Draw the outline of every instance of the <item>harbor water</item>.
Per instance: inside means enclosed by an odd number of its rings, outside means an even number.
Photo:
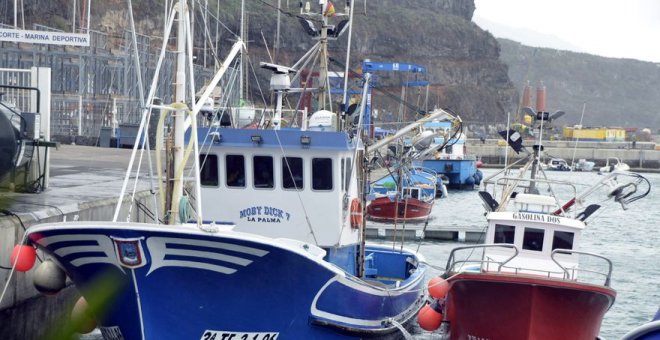
[[[660,174],[643,174],[651,183],[651,193],[646,197],[631,204],[627,210],[622,210],[620,205],[610,200],[602,203],[603,207],[589,219],[587,227],[582,236],[581,250],[600,254],[612,260],[614,266],[611,285],[617,292],[617,297],[613,306],[607,313],[601,328],[601,339],[619,339],[631,329],[650,320],[660,306],[660,290],[658,284],[660,280],[660,233],[657,229],[660,222]],[[476,191],[451,191],[448,198],[436,201],[432,214],[434,224],[481,226],[485,228],[486,222],[483,207]],[[429,263],[435,267],[427,278],[441,274],[451,250],[465,243],[424,240],[406,240],[403,246],[413,249],[419,248]],[[588,184],[594,183],[602,177],[596,173],[547,172],[548,177],[563,180]],[[416,325],[412,335],[416,339],[438,339],[440,335],[424,333]],[[80,337],[86,340],[97,340],[102,338],[97,329],[94,333]],[[381,239],[372,241],[385,244],[392,244],[392,240]],[[497,170],[487,169],[483,172],[486,177]],[[598,199],[606,199],[601,194]]]

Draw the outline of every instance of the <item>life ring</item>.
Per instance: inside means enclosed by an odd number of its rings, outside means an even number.
[[[361,201],[357,198],[355,198],[351,201],[350,214],[350,219],[351,227],[355,229],[358,229],[362,225],[363,219],[362,205]]]

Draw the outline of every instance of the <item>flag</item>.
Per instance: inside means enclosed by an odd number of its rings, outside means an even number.
[[[335,15],[335,10],[334,6],[332,2],[328,0],[325,6],[323,11],[323,15],[327,17],[331,17]]]

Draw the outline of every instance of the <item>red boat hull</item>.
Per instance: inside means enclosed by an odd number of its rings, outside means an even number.
[[[392,201],[389,197],[380,197],[373,200],[366,208],[367,215],[367,219],[380,222],[391,222],[395,221],[418,222],[425,221],[428,217],[432,209],[432,204],[413,198],[401,199]]]
[[[447,279],[451,286],[446,301],[445,320],[449,321],[450,339],[500,340],[549,339],[596,339],[598,335],[604,315],[614,302],[616,295],[615,291],[607,287],[551,278],[509,274],[473,273],[461,273]]]

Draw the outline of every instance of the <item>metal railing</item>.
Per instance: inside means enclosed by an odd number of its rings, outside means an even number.
[[[587,252],[567,249],[556,249],[552,251],[550,258],[562,271],[556,272],[548,270],[530,268],[505,266],[520,254],[518,247],[512,244],[486,244],[481,245],[464,246],[455,248],[450,252],[445,271],[445,276],[449,276],[456,273],[472,268],[477,268],[468,265],[478,265],[480,271],[489,269],[493,264],[497,266],[495,272],[499,273],[506,269],[513,274],[520,274],[524,272],[525,274],[536,273],[540,276],[555,277],[561,276],[565,280],[578,281],[578,273],[585,273],[594,274],[605,279],[603,285],[609,287],[611,283],[612,263],[609,259],[599,255]],[[568,255],[576,254],[588,256],[602,260],[607,264],[607,271],[601,271],[574,267],[568,268],[561,264],[555,257],[558,253]],[[514,254],[502,261],[498,261],[489,257],[484,255],[480,259],[470,260],[471,259],[459,260],[456,259],[456,252],[466,250],[480,249],[484,250],[488,248],[506,248],[514,250]]]
[[[564,279],[577,279],[577,272],[584,272],[604,276],[605,278],[604,286],[609,287],[611,282],[611,277],[613,265],[611,260],[600,255],[588,252],[579,251],[566,249],[556,249],[552,251],[551,256],[552,261],[556,263],[564,272]],[[599,259],[603,260],[607,263],[608,267],[607,273],[597,271],[593,270],[573,268],[568,269],[561,265],[555,258],[555,254],[568,254],[566,255],[576,254],[590,256]]]

